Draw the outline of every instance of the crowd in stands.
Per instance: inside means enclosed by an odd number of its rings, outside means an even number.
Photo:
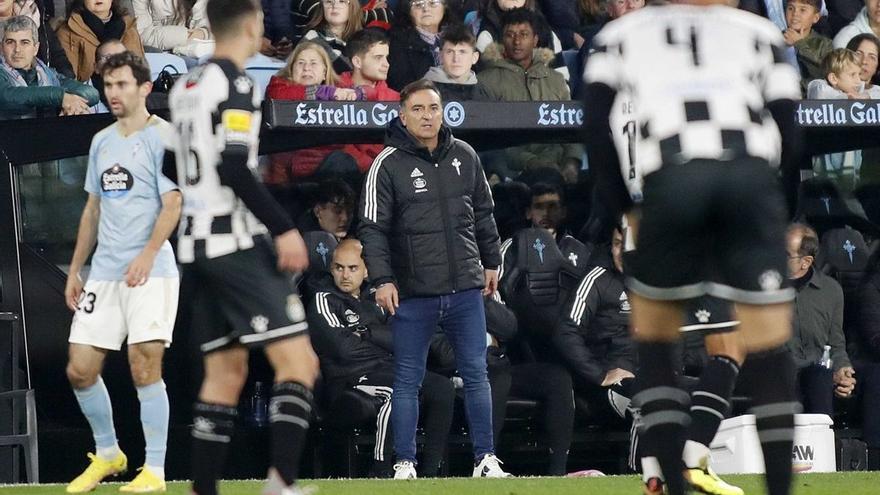
[[[575,290],[587,279],[609,293],[623,294],[620,235],[587,219],[602,210],[575,192],[584,187],[583,146],[575,144],[528,144],[480,153],[493,189],[496,222],[507,249],[501,277],[501,300],[487,299],[488,356],[497,439],[502,433],[508,397],[530,398],[544,404],[542,424],[551,453],[546,473],[563,474],[576,413],[617,426],[627,422],[627,384],[637,372],[633,347],[627,332],[629,305],[624,296],[596,297],[580,308],[571,306]],[[261,53],[285,62],[267,86],[266,97],[279,100],[399,101],[399,89],[424,77],[438,85],[444,101],[562,101],[578,97],[578,79],[596,33],[603,25],[646,5],[638,0],[263,0],[265,32]],[[267,157],[263,180],[291,211],[303,232],[327,232],[320,240],[331,262],[314,266],[305,284],[313,342],[321,360],[329,409],[353,390],[371,397],[378,405],[371,420],[377,425],[376,465],[388,461],[383,388],[358,386],[360,376],[391,373],[390,330],[374,301],[357,240],[350,239],[361,180],[382,146],[364,143],[340,143],[275,154]],[[205,14],[206,0],[132,0],[128,7],[117,0],[73,0],[64,17],[49,18],[43,0],[0,0],[3,57],[0,61],[0,120],[93,113],[102,107],[101,62],[125,49],[135,53],[174,52],[192,64],[211,53],[213,41]],[[798,292],[798,318],[790,347],[797,358],[803,401],[809,412],[835,413],[834,400],[856,398],[866,411],[875,411],[880,403],[880,250],[867,259],[851,292],[842,289],[829,261],[832,253],[819,253],[822,237],[835,229],[794,225],[789,236],[790,277]],[[879,99],[878,60],[880,53],[880,0],[747,0],[740,6],[776,23],[789,48],[785,55],[801,72],[805,97],[822,99]],[[457,382],[455,364],[442,333],[432,343],[423,394],[426,434],[440,439],[449,433]],[[815,157],[816,174],[837,180],[849,175],[851,190],[878,171],[880,152],[867,150]],[[548,303],[527,276],[549,273],[530,265],[526,252],[534,246],[555,264]],[[880,469],[880,418],[863,413],[864,437]],[[427,443],[420,469],[435,476],[443,455]],[[615,315],[597,320],[600,306]],[[830,360],[823,362],[824,346],[830,346]]]

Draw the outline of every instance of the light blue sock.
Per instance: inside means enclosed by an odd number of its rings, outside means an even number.
[[[74,389],[74,393],[81,409],[91,427],[97,451],[107,452],[117,447],[117,439],[113,423],[113,415],[111,401],[103,379],[99,376],[96,383],[83,389]]]
[[[160,468],[164,467],[167,444],[169,417],[169,402],[164,381],[161,380],[155,383],[141,387],[137,387],[137,392],[141,407],[140,414],[146,446],[145,465]]]

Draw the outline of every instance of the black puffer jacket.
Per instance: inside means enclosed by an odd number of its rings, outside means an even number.
[[[376,287],[387,282],[395,282],[402,297],[442,295],[484,286],[483,267],[494,269],[500,265],[499,238],[492,213],[494,206],[490,190],[478,157],[470,145],[453,137],[446,125],[441,128],[439,145],[432,154],[408,132],[398,118],[390,122],[385,141],[386,147],[376,158],[367,174],[360,200],[358,236],[364,245],[364,255],[371,279]]]

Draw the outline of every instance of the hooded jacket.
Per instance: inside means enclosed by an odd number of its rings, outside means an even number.
[[[875,34],[870,26],[866,6],[858,14],[852,22],[842,28],[833,39],[833,48],[845,48],[848,42],[855,36],[862,33]]]
[[[483,269],[496,269],[501,263],[498,234],[492,213],[494,206],[489,186],[476,152],[466,143],[453,137],[448,127],[441,126],[438,145],[432,154],[407,131],[400,119],[396,117],[389,125],[385,139],[386,146],[373,163],[367,175],[360,200],[358,236],[364,245],[364,257],[372,280],[377,287],[388,282],[395,282],[402,297],[435,296],[484,287]]]
[[[69,17],[59,28],[57,32],[58,38],[67,55],[77,79],[81,81],[89,81],[95,71],[96,57],[96,51],[101,42],[96,35],[87,25],[80,13],[72,13]],[[144,58],[144,49],[137,31],[135,19],[129,16],[122,16],[125,27],[121,41],[126,49]]]
[[[467,80],[463,83],[453,81],[444,71],[442,67],[431,67],[423,78],[434,82],[438,89],[440,90],[441,98],[444,103],[450,101],[460,101],[485,100],[486,96],[478,85],[477,77],[472,70]]]

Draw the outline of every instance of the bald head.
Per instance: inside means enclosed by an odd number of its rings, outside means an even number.
[[[360,241],[356,239],[345,239],[339,243],[334,251],[331,266],[331,271],[336,287],[341,291],[357,298],[359,296],[362,284],[367,275],[366,269],[362,255],[363,247]]]
[[[793,223],[788,227],[786,235],[786,247],[788,255],[788,269],[790,279],[796,279],[802,277],[807,274],[810,268],[813,264],[818,253],[819,243],[818,236],[815,230],[805,224]]]

